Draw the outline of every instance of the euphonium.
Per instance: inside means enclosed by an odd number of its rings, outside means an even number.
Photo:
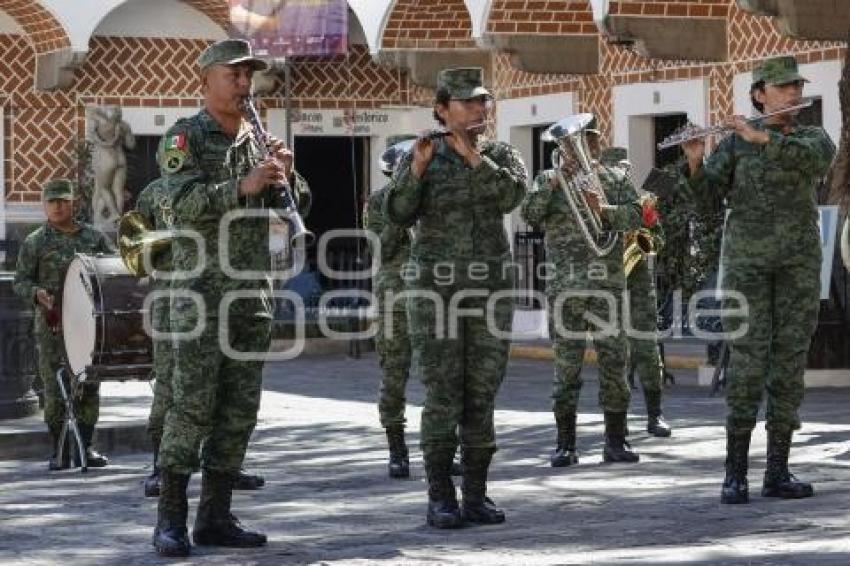
[[[151,258],[158,252],[168,248],[173,238],[173,233],[169,230],[154,230],[142,214],[137,211],[130,211],[122,216],[119,222],[117,241],[120,255],[124,264],[131,273],[138,277],[144,277],[149,275],[144,261],[145,256]]]
[[[606,205],[607,201],[601,182],[594,166],[585,136],[584,131],[593,119],[593,114],[583,113],[567,117],[559,121],[546,130],[540,138],[546,142],[555,142],[558,147],[553,152],[552,159],[556,177],[563,191],[569,206],[591,250],[598,256],[606,256],[614,249],[618,237],[616,232],[603,229],[602,219],[589,205],[585,197],[585,192],[592,192],[596,194],[601,205]],[[569,159],[577,164],[578,170],[568,182],[561,171],[564,159]]]

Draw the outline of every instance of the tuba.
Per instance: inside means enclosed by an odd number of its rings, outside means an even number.
[[[551,155],[556,177],[584,237],[592,251],[599,257],[607,256],[615,247],[618,237],[617,233],[603,229],[603,220],[589,205],[585,196],[586,191],[596,193],[601,204],[607,204],[607,200],[588,147],[584,131],[593,119],[593,114],[581,113],[562,119],[547,129],[540,138],[545,142],[554,142],[558,145]],[[578,164],[578,170],[569,181],[565,179],[562,170],[562,164],[566,158]]]
[[[124,264],[131,273],[138,277],[144,277],[151,274],[146,269],[145,257],[152,257],[157,253],[168,248],[173,238],[173,233],[169,230],[153,230],[149,223],[142,214],[137,211],[130,211],[122,216],[119,222],[117,241],[120,255]]]

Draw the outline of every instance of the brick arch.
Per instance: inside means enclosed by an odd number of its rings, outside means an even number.
[[[228,30],[230,26],[229,19],[229,6],[227,0],[182,0],[184,3],[189,5],[198,11],[209,17],[211,20],[224,29]]]
[[[4,11],[17,22],[26,33],[34,48],[36,55],[56,51],[70,46],[70,41],[67,32],[61,23],[50,11],[34,0],[0,0],[0,10]]]
[[[530,33],[595,35],[597,32],[589,2],[585,1],[555,0],[529,0],[525,1],[509,0],[493,0],[486,20],[485,31],[489,33]]]
[[[390,11],[381,39],[381,47],[385,49],[472,48],[476,45],[472,37],[472,23],[470,14],[463,0],[396,0]]]

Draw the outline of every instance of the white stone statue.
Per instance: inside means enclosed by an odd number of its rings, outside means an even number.
[[[92,222],[101,228],[114,229],[118,220],[123,212],[125,186],[127,175],[127,162],[125,151],[135,149],[135,139],[128,124],[122,120],[121,108],[114,106],[88,107],[86,111],[87,134],[86,138],[92,145],[92,163],[95,185],[92,197]]]

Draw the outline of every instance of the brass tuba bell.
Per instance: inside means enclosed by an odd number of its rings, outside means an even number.
[[[624,274],[628,278],[636,266],[645,258],[651,267],[657,252],[653,236],[648,229],[643,228],[627,232],[624,237]]]
[[[168,248],[173,238],[173,233],[168,230],[154,230],[150,224],[142,214],[137,211],[130,211],[122,216],[119,223],[117,240],[120,255],[124,264],[131,273],[138,277],[144,277],[150,274],[146,269],[145,257],[152,258],[159,252]]]

